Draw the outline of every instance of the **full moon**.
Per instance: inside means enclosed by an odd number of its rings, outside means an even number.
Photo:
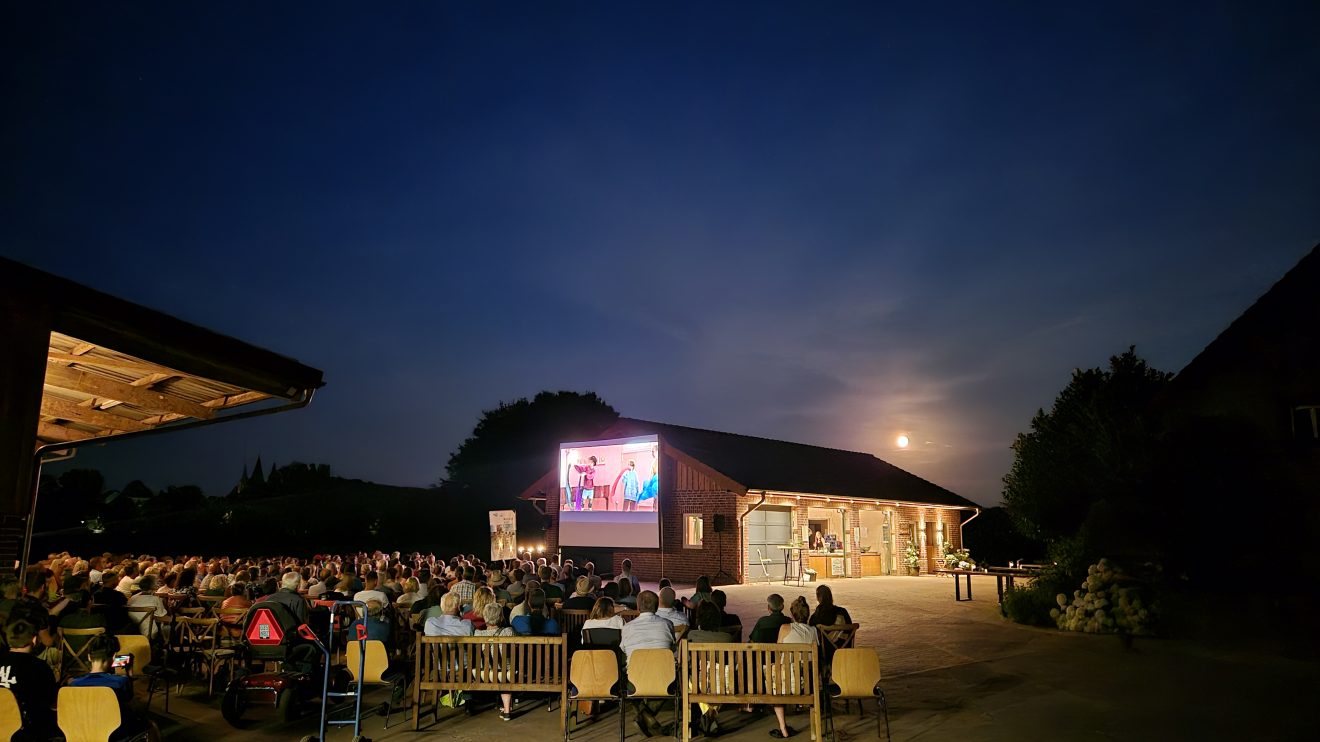
[[[909,438],[905,435],[899,435],[896,440],[896,445],[900,448],[906,448],[909,444]]]

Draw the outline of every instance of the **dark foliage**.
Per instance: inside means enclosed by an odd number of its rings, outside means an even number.
[[[984,509],[979,516],[964,526],[963,535],[964,543],[971,551],[972,556],[980,566],[1003,566],[1010,562],[1025,561],[1031,563],[1038,563],[1045,558],[1045,544],[1022,536],[1009,513],[1002,507]]]
[[[1151,403],[1165,389],[1172,375],[1151,368],[1132,350],[1111,358],[1108,369],[1077,370],[1048,413],[1040,410],[1031,422],[1031,431],[1019,435],[1012,447],[1016,455],[1010,472],[1005,478],[1004,505],[1024,536],[1046,542],[1084,533],[1096,549],[1137,551],[1149,547],[1143,534],[1133,529],[1145,522],[1140,517],[1148,509],[1151,474],[1158,456],[1161,425]],[[1128,541],[1122,544],[1113,543],[1114,538]]]

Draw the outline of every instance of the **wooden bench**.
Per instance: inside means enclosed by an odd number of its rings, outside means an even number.
[[[433,711],[438,722],[439,694],[454,691],[537,692],[559,695],[561,704],[565,701],[567,686],[568,649],[567,635],[557,637],[521,636],[489,637],[417,636],[415,648],[416,662],[413,690],[414,712],[414,730],[419,730],[424,698],[435,695]]]
[[[683,718],[683,742],[691,742],[692,704],[760,704],[780,706],[806,706],[810,707],[811,733],[816,740],[822,739],[820,679],[817,657],[818,648],[815,644],[734,643],[692,643],[685,641],[680,644]]]

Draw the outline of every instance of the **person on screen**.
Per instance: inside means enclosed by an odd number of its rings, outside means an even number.
[[[621,507],[623,511],[636,511],[637,500],[641,492],[641,486],[636,471],[636,460],[628,460],[628,466],[616,479],[611,491],[618,491],[621,482],[623,489],[623,498]]]
[[[658,466],[653,472],[651,476],[643,485],[637,499],[637,503],[648,501],[656,498],[658,494]]]
[[[588,457],[589,464],[573,464],[573,469],[580,474],[579,486],[577,490],[576,503],[576,510],[591,510],[595,491],[594,479],[598,462],[595,456]]]

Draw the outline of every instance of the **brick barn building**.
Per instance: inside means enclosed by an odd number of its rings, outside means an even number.
[[[980,513],[977,504],[869,454],[624,418],[597,436],[601,441],[657,435],[660,441],[658,514],[660,548],[593,548],[559,544],[560,472],[551,470],[521,494],[547,515],[546,548],[578,561],[591,558],[602,572],[619,569],[623,558],[631,558],[637,575],[650,580],[666,577],[686,583],[706,574],[723,584],[781,579],[785,568],[785,544],[805,543],[812,531],[835,536],[836,550],[791,552],[824,579],[908,573],[904,555],[909,543],[918,544],[922,574],[941,565],[944,543],[962,546],[961,525]]]

